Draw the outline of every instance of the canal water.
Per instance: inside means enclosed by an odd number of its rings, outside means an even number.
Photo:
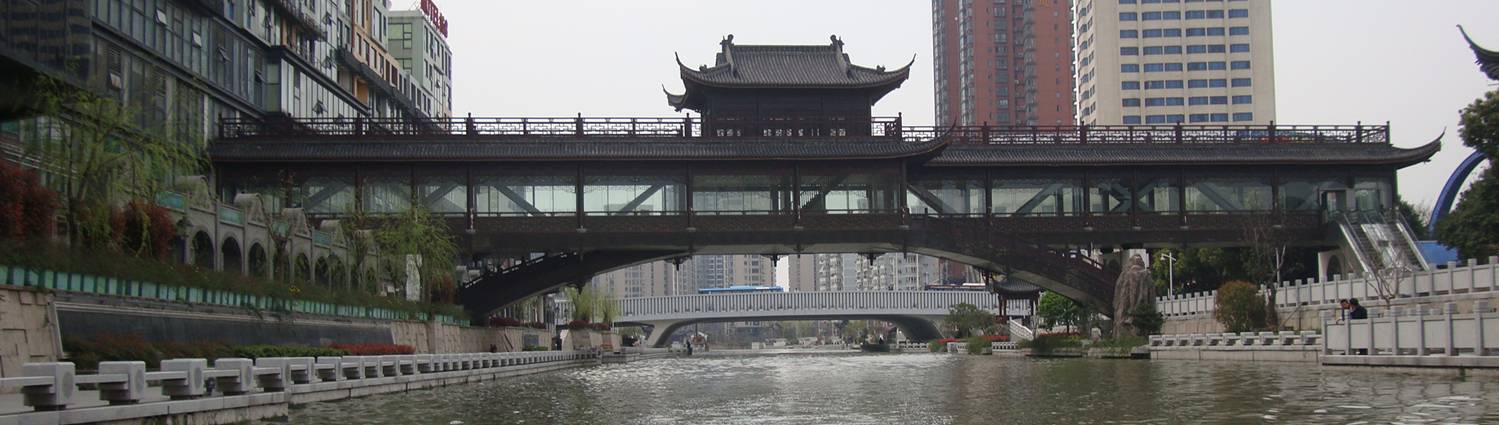
[[[1325,424],[1388,423],[1454,424],[1499,423],[1499,379],[1324,368],[1311,364],[1119,360],[1055,359],[930,354],[782,353],[774,354],[717,354],[645,361],[557,372],[476,384],[295,407],[287,421],[296,424],[697,424],[1103,424],[1268,423]]]

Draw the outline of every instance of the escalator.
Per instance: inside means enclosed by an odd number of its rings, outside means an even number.
[[[1389,270],[1398,270],[1409,272],[1429,270],[1430,266],[1420,252],[1415,237],[1402,216],[1396,212],[1364,211],[1353,211],[1332,214],[1343,240],[1339,242],[1350,252],[1354,253],[1361,271],[1366,275],[1379,273]]]

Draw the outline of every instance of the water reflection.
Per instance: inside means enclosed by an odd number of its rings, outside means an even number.
[[[1050,424],[1307,423],[1499,423],[1499,410],[1486,407],[1485,400],[1499,400],[1499,383],[1489,379],[1322,368],[1315,365],[1217,362],[1058,360],[940,355],[783,354],[744,356],[712,356],[646,361],[545,374],[480,384],[309,405],[293,410],[290,423],[448,424],[549,423],[899,424],[978,423]]]

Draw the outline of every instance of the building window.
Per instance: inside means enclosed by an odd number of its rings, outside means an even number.
[[[1252,83],[1250,78],[1234,78],[1231,83],[1232,87],[1251,87]]]
[[[1253,114],[1249,112],[1243,112],[1239,113],[1233,113],[1233,122],[1248,122],[1253,121]]]
[[[1123,116],[1123,123],[1127,125],[1136,125],[1141,124],[1141,117],[1134,115]]]
[[[1250,52],[1250,45],[1246,43],[1237,43],[1230,45],[1230,52],[1237,53],[1245,53]]]
[[[1252,104],[1252,95],[1237,95],[1232,97],[1232,103],[1236,105],[1247,104]]]
[[[1122,81],[1121,84],[1121,90],[1140,90],[1140,83],[1137,81]]]
[[[1140,71],[1140,66],[1137,64],[1121,64],[1121,72],[1128,73],[1134,73]]]
[[[1230,9],[1228,12],[1228,18],[1245,18],[1249,17],[1248,9]]]
[[[1207,105],[1209,102],[1209,97],[1205,96],[1196,96],[1188,98],[1188,103],[1190,106]],[[1197,79],[1193,81],[1198,81]]]
[[[1119,0],[1119,4],[1136,4],[1136,0]]]
[[[1120,55],[1125,56],[1133,56],[1138,55],[1139,51],[1137,47],[1120,47]]]
[[[1123,98],[1122,101],[1122,106],[1127,107],[1136,107],[1141,106],[1141,102],[1139,98]]]
[[[1138,30],[1120,30],[1120,38],[1124,39],[1125,38],[1138,38]]]
[[[1200,19],[1205,19],[1206,15],[1204,10],[1192,10],[1185,13],[1185,19],[1191,20]]]
[[[1227,96],[1211,96],[1210,99],[1210,105],[1224,105],[1228,104],[1228,100]]]
[[[1147,81],[1146,85],[1146,89],[1180,89],[1184,87],[1183,80],[1154,80],[1152,81]]]
[[[1134,12],[1119,12],[1119,21],[1137,21],[1137,14]]]
[[[1189,123],[1195,123],[1208,122],[1210,118],[1210,114],[1189,114]]]
[[[1231,61],[1231,69],[1236,70],[1245,70],[1250,69],[1250,61]]]
[[[1245,26],[1236,26],[1229,28],[1229,34],[1234,36],[1245,35],[1250,35],[1249,27]]]

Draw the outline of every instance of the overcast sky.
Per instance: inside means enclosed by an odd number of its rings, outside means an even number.
[[[455,115],[501,116],[679,116],[666,103],[660,89],[682,90],[673,55],[677,52],[687,65],[711,64],[723,34],[734,34],[737,44],[824,44],[831,33],[841,36],[854,63],[894,68],[916,59],[909,81],[875,106],[877,116],[903,115],[911,123],[931,123],[934,115],[930,0],[581,1],[437,0],[450,23],[450,41],[454,58]],[[1456,136],[1458,110],[1494,86],[1480,74],[1455,26],[1462,23],[1479,42],[1499,50],[1499,1],[1319,0],[1274,1],[1273,5],[1278,122],[1300,124],[1391,123],[1396,145],[1410,147],[1428,142],[1447,129],[1443,151],[1431,162],[1401,171],[1401,194],[1416,204],[1431,204],[1450,171],[1469,153]],[[406,0],[395,0],[395,8],[407,7]]]

